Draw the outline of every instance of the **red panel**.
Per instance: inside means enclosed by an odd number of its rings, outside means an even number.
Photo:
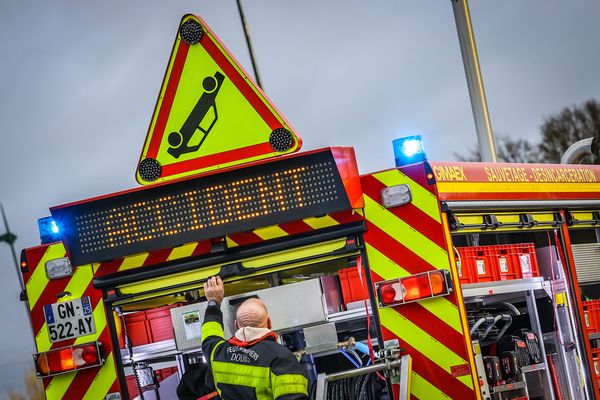
[[[358,168],[353,147],[333,147],[331,150],[347,194],[353,209],[364,208],[364,200],[362,196],[362,191]]]

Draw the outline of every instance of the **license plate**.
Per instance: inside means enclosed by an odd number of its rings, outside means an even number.
[[[89,295],[84,297],[58,303],[44,305],[44,314],[47,326],[49,337],[52,343],[91,334],[96,333],[96,329],[95,325]]]

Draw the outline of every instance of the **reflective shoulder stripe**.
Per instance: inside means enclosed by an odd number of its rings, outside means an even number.
[[[223,326],[218,322],[214,321],[205,322],[202,326],[201,332],[202,342],[206,338],[212,336],[216,336],[224,339],[224,333]]]
[[[308,382],[307,378],[302,375],[298,374],[288,374],[276,375],[271,373],[272,384],[273,390],[273,398],[276,399],[281,396],[288,394],[301,394],[308,395]]]
[[[253,366],[240,364],[229,362],[216,361],[213,359],[211,364],[213,376],[216,384],[226,384],[265,389],[270,389],[271,385],[270,376],[270,367]]]

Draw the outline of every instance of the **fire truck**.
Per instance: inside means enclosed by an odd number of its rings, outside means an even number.
[[[281,344],[292,350],[308,374],[310,399],[599,399],[600,281],[600,166],[438,162],[428,162],[419,136],[394,140],[395,168],[360,175],[352,147],[333,147],[299,153],[300,139],[201,19],[189,14],[182,19],[136,174],[142,187],[50,208],[51,216],[39,220],[41,244],[21,251],[21,271],[25,288],[20,298],[27,304],[37,349],[32,358],[48,399],[175,399],[181,376],[207,364],[201,349],[201,325],[206,303],[202,284],[212,276],[221,275],[227,292],[222,305],[225,335],[232,335],[236,307],[247,298],[258,297],[267,305]]]

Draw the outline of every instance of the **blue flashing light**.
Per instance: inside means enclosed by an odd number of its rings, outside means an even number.
[[[41,244],[45,244],[50,243],[57,242],[61,240],[60,234],[60,230],[58,226],[52,217],[46,217],[38,219],[38,228],[39,228]]]
[[[418,135],[395,139],[393,142],[395,161],[397,167],[426,161],[426,155],[423,146],[422,137]]]

